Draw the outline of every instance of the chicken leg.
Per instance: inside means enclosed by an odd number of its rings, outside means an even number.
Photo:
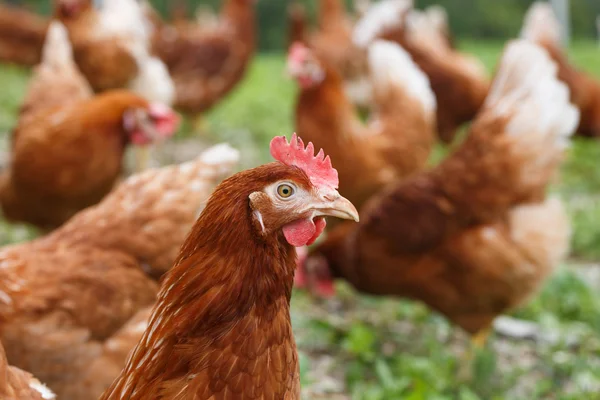
[[[461,380],[468,381],[472,379],[473,363],[478,353],[484,349],[491,332],[491,327],[486,327],[471,336],[469,348],[465,350],[465,352],[461,358],[457,375]]]

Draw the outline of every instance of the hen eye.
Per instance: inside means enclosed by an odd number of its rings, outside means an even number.
[[[295,191],[294,189],[291,185],[287,184],[282,184],[277,187],[277,194],[282,198],[288,198],[293,195]]]

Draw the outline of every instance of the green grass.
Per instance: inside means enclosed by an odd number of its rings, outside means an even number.
[[[600,245],[600,142],[576,139],[553,190],[564,199],[573,220],[573,257],[529,304],[513,315],[518,318],[535,322],[543,331],[554,335],[552,340],[519,340],[494,336],[486,349],[475,356],[472,378],[463,380],[458,372],[468,345],[467,336],[421,304],[406,300],[374,298],[358,295],[344,284],[339,285],[340,295],[333,301],[317,302],[302,292],[294,292],[292,318],[300,353],[303,388],[306,398],[371,400],[386,399],[428,400],[455,399],[463,400],[486,399],[600,399]],[[274,135],[291,134],[295,86],[284,76],[284,58],[280,55],[264,55],[257,58],[243,84],[208,115],[209,133],[207,139],[211,141],[227,140],[242,150],[244,168],[269,160],[268,143]],[[0,133],[12,127],[26,82],[26,73],[15,68],[1,67],[0,75]],[[582,68],[600,77],[600,51],[592,42],[577,42],[571,48],[571,57]],[[504,44],[471,41],[462,43],[462,48],[480,57],[492,72]],[[20,241],[31,235],[28,231],[0,224],[0,236],[7,242]],[[440,146],[435,152],[437,160],[446,153]],[[189,135],[187,124],[181,136]]]

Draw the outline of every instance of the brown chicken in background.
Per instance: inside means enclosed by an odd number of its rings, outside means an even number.
[[[346,94],[356,106],[367,109],[371,106],[372,98],[371,88],[368,82],[368,67],[366,59],[366,52],[353,44],[352,39],[352,30],[354,23],[342,0],[320,0],[318,4],[318,14],[317,29],[309,30],[305,10],[301,3],[296,1],[290,4],[288,11],[288,17],[289,29],[288,38],[290,45],[297,41],[305,44],[325,63],[340,74],[343,81]]]
[[[287,45],[288,49],[296,42],[306,43],[308,32],[308,18],[306,10],[303,4],[297,1],[292,1],[287,8],[288,28],[288,32]]]
[[[55,394],[31,374],[15,367],[9,365],[4,349],[0,342],[0,398],[3,400],[52,400],[56,399]]]
[[[357,23],[353,32],[353,41],[358,48],[367,48],[372,41],[378,38],[382,38],[396,42],[402,45],[428,77],[437,100],[437,126],[440,139],[447,143],[452,141],[458,128],[475,116],[485,100],[489,86],[484,66],[474,58],[460,53],[449,47],[446,34],[438,30],[439,24],[425,14],[412,10],[412,0],[384,0],[373,5],[362,19]]]
[[[284,137],[274,138],[271,143],[271,155],[278,161],[241,172],[222,182],[215,190],[184,244],[173,268],[167,273],[144,335],[130,357],[124,370],[100,399],[192,399],[201,400],[233,398],[240,399],[258,398],[300,400],[300,385],[298,357],[292,331],[289,306],[296,263],[295,247],[313,243],[324,229],[326,216],[357,220],[358,214],[352,204],[337,193],[337,173],[321,150],[315,157],[313,144],[306,146],[294,134],[289,145]]]
[[[521,36],[525,39],[544,47],[550,54],[559,67],[559,78],[568,85],[571,95],[571,101],[580,109],[581,117],[577,133],[583,136],[592,137],[600,137],[600,81],[580,70],[570,63],[561,43],[561,26],[550,4],[545,2],[535,2],[529,10],[525,18]]]
[[[132,93],[124,91],[110,91],[94,97],[91,89],[74,64],[65,28],[57,21],[50,26],[42,64],[36,68],[19,115],[19,120],[13,132],[11,160],[0,181],[0,201],[5,217],[13,221],[27,222],[43,229],[52,229],[62,224],[78,211],[99,202],[112,188],[121,173],[124,150],[129,144],[145,146],[174,134],[178,123],[178,116],[166,106],[148,101]]]
[[[132,90],[151,101],[159,101],[170,105],[173,100],[174,90],[165,66],[157,59],[150,56],[151,38],[152,30],[141,5],[135,0],[104,0],[101,9],[97,9],[91,0],[54,0],[56,17],[66,26],[73,45],[75,62],[96,92],[112,89],[127,88]],[[151,94],[144,93],[148,88],[152,89]]]
[[[211,107],[229,93],[244,76],[256,47],[255,0],[224,0],[218,26],[207,28],[191,22],[185,25],[171,26],[155,19],[153,46],[155,53],[165,62],[173,79],[175,87],[175,107],[183,112],[197,116]]]
[[[152,170],[129,178],[97,206],[84,210],[55,232],[32,242],[6,247],[0,252],[0,335],[11,363],[32,373],[56,392],[61,400],[95,400],[111,383],[124,365],[124,359],[107,356],[114,348],[102,346],[115,335],[121,336],[121,329],[135,313],[155,302],[158,288],[154,279],[171,267],[185,238],[212,190],[223,177],[229,174],[239,158],[238,152],[225,145],[219,145],[205,152],[195,160],[181,165]],[[136,345],[134,340],[127,351],[121,343],[122,350],[126,353]],[[93,376],[99,369],[104,373]]]
[[[462,146],[434,169],[390,186],[361,209],[361,222],[357,225],[339,225],[309,256],[303,267],[309,284],[336,277],[347,280],[359,291],[379,295],[405,296],[423,301],[469,333],[480,343],[497,316],[522,304],[536,291],[568,252],[570,228],[567,217],[558,199],[546,199],[545,190],[559,165],[570,136],[577,126],[579,113],[569,101],[568,89],[556,77],[557,67],[543,49],[524,40],[508,44],[486,102]]]
[[[36,65],[40,62],[42,49],[49,23],[48,19],[26,10],[0,3],[0,61],[13,63],[18,65],[27,66],[32,66]]]
[[[422,73],[403,49],[395,43],[380,41],[374,43],[369,49],[368,59],[374,90],[374,111],[369,122],[365,124],[361,121],[353,104],[345,94],[341,76],[301,43],[291,47],[288,57],[288,72],[297,80],[300,90],[295,112],[296,130],[313,143],[327,152],[338,167],[340,182],[340,193],[360,208],[364,202],[390,182],[407,176],[422,169],[427,161],[435,139],[435,99],[426,76]]]

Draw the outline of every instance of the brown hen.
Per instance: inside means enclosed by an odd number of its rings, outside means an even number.
[[[0,335],[12,364],[34,373],[64,400],[95,400],[110,384],[124,365],[124,357],[134,346],[137,340],[127,342],[120,330],[136,312],[155,303],[158,286],[152,277],[160,277],[172,264],[185,237],[213,188],[232,168],[238,158],[238,153],[224,144],[204,153],[195,160],[182,165],[153,170],[132,177],[123,183],[99,205],[81,212],[61,228],[49,235],[34,241],[4,248],[0,254]],[[119,343],[122,351],[118,355],[110,343]]]
[[[545,189],[558,167],[565,147],[578,122],[578,111],[569,101],[568,89],[556,77],[556,67],[544,50],[532,44],[523,41],[510,43],[507,47],[485,105],[470,130],[469,136],[459,149],[433,170],[388,187],[361,210],[361,224],[340,226],[309,256],[304,268],[311,282],[326,279],[328,273],[348,281],[360,291],[380,295],[406,296],[423,301],[471,334],[487,332],[495,317],[523,303],[538,289],[566,254],[569,240],[569,223],[559,200],[546,198]]]
[[[94,97],[89,86],[72,61],[71,50],[64,27],[58,22],[54,22],[49,30],[42,63],[35,71],[27,92],[12,139],[12,157],[0,180],[0,201],[5,215],[9,220],[26,222],[45,229],[58,227],[79,210],[97,203],[110,191],[121,173],[123,156],[126,146],[131,144],[146,146],[157,140],[171,136],[177,127],[177,116],[166,106],[159,104],[151,104],[143,98],[126,91],[110,91]]]
[[[155,21],[156,30],[153,42],[154,52],[166,63],[175,85],[175,107],[185,113],[197,115],[207,110],[229,93],[243,77],[255,49],[256,27],[255,23],[254,0],[224,0],[218,25],[209,29],[195,23],[181,24],[173,26]]]
[[[325,227],[325,215],[357,220],[358,216],[354,206],[336,192],[337,175],[328,158],[324,159],[322,151],[315,157],[312,143],[305,149],[303,143],[294,135],[289,145],[283,136],[271,141],[271,153],[278,161],[236,174],[218,186],[188,237],[174,266],[163,281],[158,302],[153,310],[148,327],[121,374],[100,399],[191,399],[202,400],[231,398],[246,400],[261,398],[300,400],[299,364],[291,326],[289,306],[296,260],[295,247],[314,242]]]

